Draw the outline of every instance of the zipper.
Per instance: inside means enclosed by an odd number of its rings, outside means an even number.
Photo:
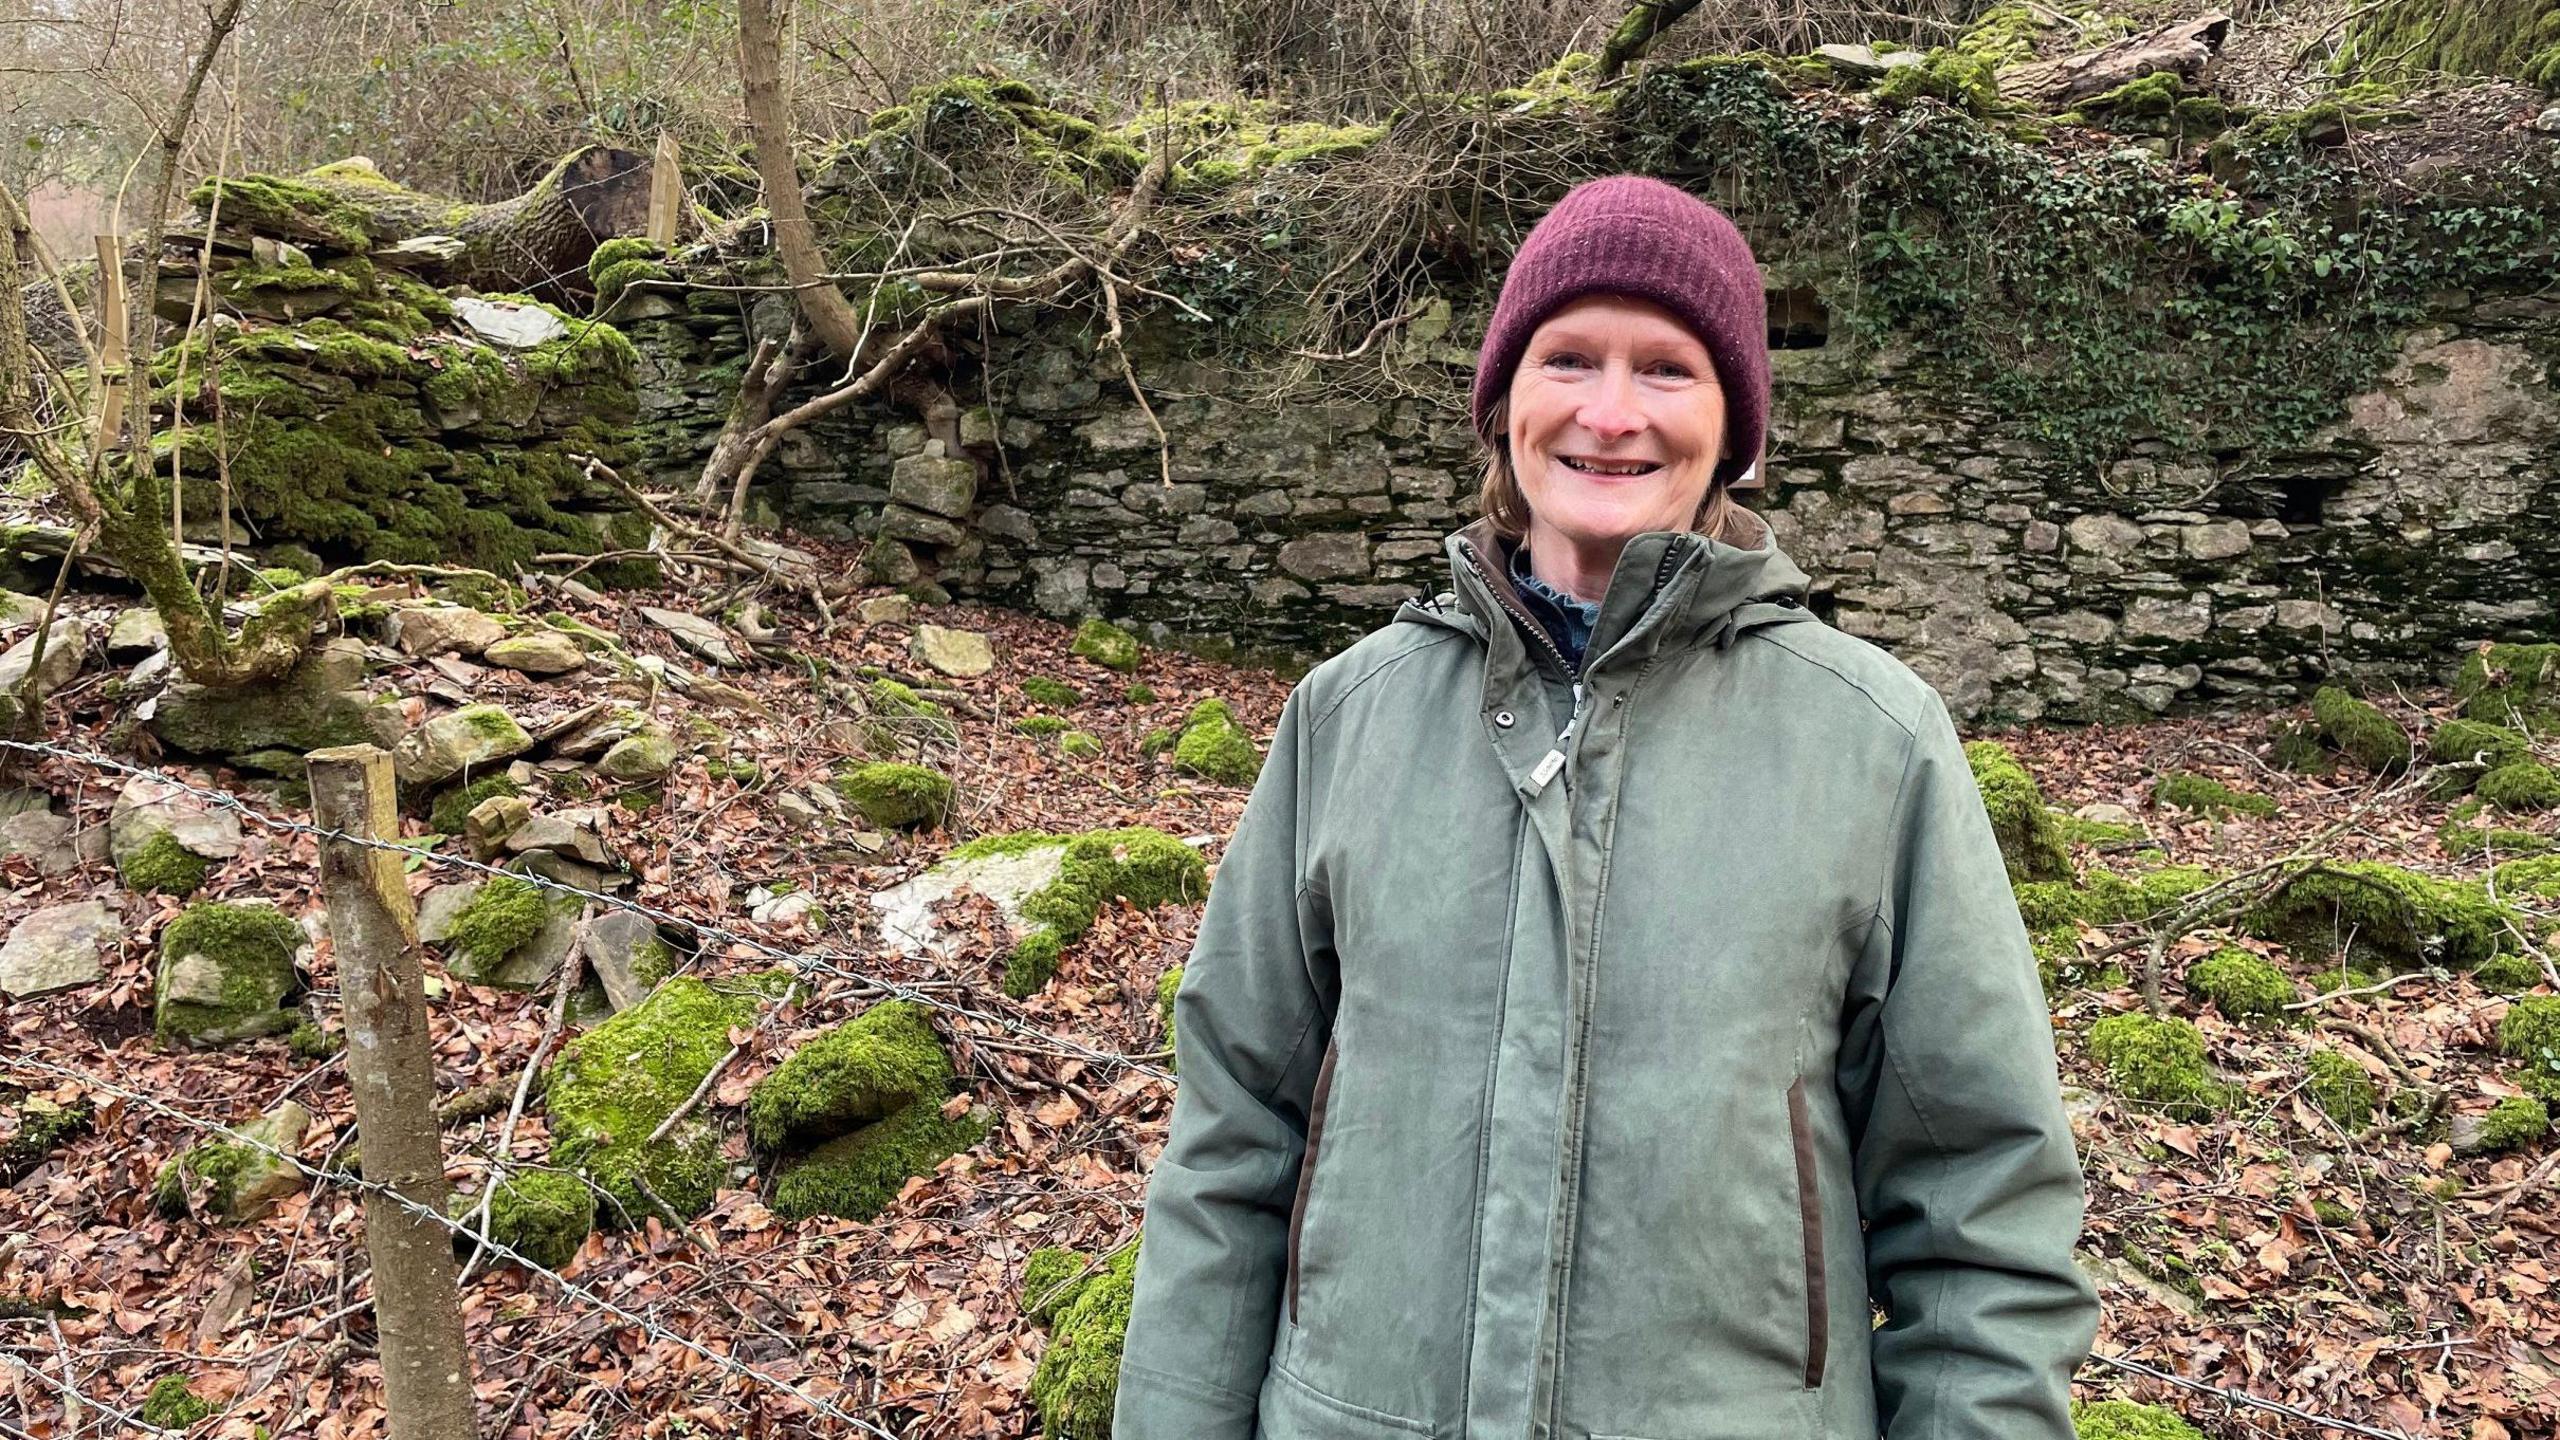
[[[1571,742],[1583,716],[1587,693],[1579,669],[1568,661],[1543,626],[1508,598],[1509,587],[1493,577],[1473,543],[1463,543],[1463,549],[1494,599],[1547,653],[1571,682],[1574,701],[1573,711],[1553,747],[1531,771],[1528,792],[1535,796],[1562,773],[1569,794],[1571,790],[1570,760]],[[1678,545],[1667,546],[1649,593],[1648,606],[1658,601],[1664,586],[1681,557]]]

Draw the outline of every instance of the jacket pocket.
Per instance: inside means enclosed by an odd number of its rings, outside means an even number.
[[[1310,1105],[1308,1130],[1288,1227],[1286,1277],[1291,1325],[1298,1324],[1300,1258],[1304,1218],[1315,1174],[1337,1054],[1338,1039],[1329,1036],[1314,1085]]]
[[[1828,1312],[1825,1282],[1824,1234],[1817,1159],[1803,1079],[1800,1075],[1789,1087],[1786,1097],[1800,1212],[1802,1262],[1805,1281],[1807,1350],[1803,1384],[1808,1390],[1821,1387],[1827,1358]]]

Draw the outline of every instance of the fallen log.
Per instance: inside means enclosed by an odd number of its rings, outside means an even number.
[[[2001,72],[1997,78],[2002,96],[2048,109],[2062,109],[2153,74],[2169,72],[2192,84],[2206,64],[2218,55],[2232,20],[2223,13],[2210,13],[2059,59],[2026,64]]]

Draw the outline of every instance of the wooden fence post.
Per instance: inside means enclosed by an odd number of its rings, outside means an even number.
[[[447,1202],[421,960],[415,936],[415,914],[398,856],[352,838],[322,840],[321,868],[347,1038],[346,1061],[356,1104],[364,1177],[441,1217]],[[363,1202],[392,1440],[475,1440],[474,1398],[458,1298],[452,1229],[368,1187]],[[369,744],[314,751],[306,757],[316,825],[352,837],[387,840],[397,838],[395,782],[389,753]]]
[[[680,150],[672,134],[661,130],[654,151],[646,238],[663,250],[672,250],[678,233],[683,189],[680,173]]]

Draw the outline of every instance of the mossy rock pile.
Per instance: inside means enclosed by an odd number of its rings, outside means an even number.
[[[879,760],[836,775],[832,786],[872,824],[886,829],[939,826],[946,816],[954,793],[951,778],[926,766]]]
[[[2413,750],[2407,733],[2377,707],[2337,687],[2331,686],[2315,691],[2311,704],[2315,732],[2320,741],[2368,770],[2380,774],[2395,774],[2407,768]]]
[[[273,263],[241,254],[218,254],[210,290],[239,325],[208,328],[156,355],[149,372],[162,413],[183,410],[189,424],[173,448],[190,474],[214,474],[219,446],[237,513],[262,540],[337,561],[458,562],[507,574],[544,552],[590,553],[644,542],[647,526],[612,493],[587,482],[572,452],[619,458],[637,411],[634,350],[612,326],[583,323],[527,297],[498,296],[553,321],[554,338],[521,348],[484,339],[457,315],[456,299],[370,257],[373,245],[468,208],[403,190],[362,165],[340,164],[299,177],[255,175],[225,181],[220,207],[227,235],[246,245],[241,231],[288,242]],[[618,561],[589,570],[587,579],[629,584],[654,580],[654,566]],[[209,373],[218,375],[223,421],[215,425]]]
[[[493,1244],[534,1265],[556,1271],[570,1263],[595,1225],[598,1211],[596,1193],[578,1176],[560,1171],[536,1170],[519,1173],[501,1182],[489,1199],[486,1235]],[[478,1192],[455,1192],[448,1201],[448,1215],[467,1226],[481,1203]],[[457,1254],[468,1255],[475,1245],[459,1231],[454,1238]]]
[[[2071,873],[2067,849],[2059,825],[2025,766],[2002,744],[1983,739],[1966,744],[1965,751],[2013,884],[2066,879]]]
[[[2453,690],[2465,718],[2489,724],[2545,731],[2560,728],[2560,643],[2550,644],[2492,644],[2468,656],[2455,674]]]
[[[1094,1266],[1076,1251],[1053,1247],[1034,1252],[1024,1265],[1022,1306],[1025,1317],[1050,1329],[1050,1340],[1027,1391],[1041,1414],[1043,1434],[1061,1440],[1109,1440],[1122,1352],[1133,1298],[1139,1242],[1134,1240]]]
[[[782,994],[792,978],[786,970],[711,982],[686,975],[666,979],[643,1002],[568,1043],[548,1071],[545,1102],[551,1121],[555,1164],[584,1173],[606,1196],[599,1217],[608,1226],[635,1226],[652,1213],[682,1221],[703,1213],[712,1205],[725,1173],[720,1129],[698,1111],[653,1145],[648,1139],[728,1052],[730,1028],[751,1024],[760,1008]]]
[[[264,1216],[280,1198],[301,1189],[306,1177],[292,1157],[310,1124],[310,1112],[290,1099],[265,1116],[188,1147],[162,1165],[151,1188],[154,1207],[164,1218],[177,1222],[191,1217],[208,1222],[250,1223]]]

